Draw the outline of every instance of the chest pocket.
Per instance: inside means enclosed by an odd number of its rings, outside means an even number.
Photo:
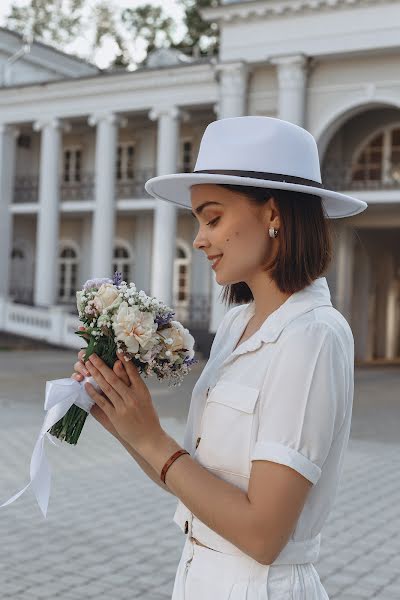
[[[250,475],[250,463],[249,458],[251,437],[254,424],[254,412],[259,393],[259,389],[232,382],[221,382],[216,385],[209,394],[203,413],[200,429],[200,440],[196,453],[196,457],[204,466],[246,476]]]

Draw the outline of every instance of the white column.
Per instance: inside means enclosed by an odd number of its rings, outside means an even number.
[[[232,63],[223,63],[217,64],[215,68],[219,76],[219,100],[217,108],[218,119],[231,117],[244,116],[247,112],[247,84],[250,68],[247,63],[241,61]]]
[[[250,72],[249,66],[243,62],[237,62],[233,63],[221,64],[216,65],[216,69],[219,74],[219,102],[215,108],[219,119],[233,117],[245,116],[247,109],[247,95],[248,79]],[[220,297],[223,291],[223,286],[216,282],[215,272],[211,270],[211,312],[209,330],[210,333],[215,333],[223,317],[230,307],[223,303]]]
[[[151,294],[173,308],[173,267],[176,254],[177,210],[175,205],[166,201],[158,200],[154,212],[153,235],[151,279]],[[180,118],[186,119],[187,115],[176,106],[170,106],[161,108],[153,108],[149,113],[149,118],[153,121],[157,120],[158,127],[157,136],[157,175],[163,175],[177,172],[178,167],[179,127]]]
[[[61,144],[61,121],[57,119],[51,119],[34,123],[34,131],[41,131],[39,194],[39,210],[37,218],[36,239],[36,262],[34,292],[34,304],[38,306],[51,306],[56,304],[58,292],[58,277],[59,213],[60,190],[59,179]]]
[[[91,278],[113,277],[112,267],[115,230],[116,178],[116,160],[118,129],[119,124],[123,124],[118,116],[113,113],[93,114],[88,119],[89,124],[96,127],[95,164],[95,207],[92,224],[91,247]]]
[[[336,255],[336,291],[335,306],[343,315],[350,324],[351,318],[353,287],[354,248],[354,234],[351,228],[341,224],[338,228],[338,232],[336,246],[334,251]]]
[[[289,121],[302,127],[305,127],[307,74],[307,57],[301,54],[277,57],[270,59],[270,63],[277,66],[278,88],[278,118]]]
[[[365,246],[365,237],[361,235],[361,243],[355,244],[354,263],[357,267],[354,269],[353,286],[353,295],[354,309],[352,315],[352,327],[355,343],[355,356],[356,360],[365,361],[369,359],[368,352],[369,322],[370,289],[371,285],[371,261]]]
[[[150,293],[151,285],[152,255],[153,222],[154,220],[152,214],[148,211],[145,213],[135,215],[135,228],[133,232],[135,266],[134,279],[135,283],[138,288]]]
[[[7,300],[9,292],[11,253],[12,245],[12,221],[11,206],[13,198],[15,163],[16,139],[18,132],[15,127],[5,124],[0,124],[0,296]]]

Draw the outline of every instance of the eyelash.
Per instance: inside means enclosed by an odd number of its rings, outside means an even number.
[[[220,218],[219,216],[217,217],[208,223],[206,224],[209,226],[213,226]]]

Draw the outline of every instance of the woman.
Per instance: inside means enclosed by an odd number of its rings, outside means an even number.
[[[208,361],[193,390],[183,447],[135,430],[136,435],[161,442],[136,445],[139,460],[146,460],[153,468],[154,481],[164,465],[164,482],[179,499],[174,520],[187,536],[175,578],[172,600],[326,600],[328,596],[313,564],[319,556],[322,527],[331,510],[338,487],[350,430],[354,380],[354,341],[348,322],[332,305],[325,276],[332,257],[332,243],[329,219],[357,214],[368,206],[362,201],[322,188],[316,141],[306,130],[282,120],[265,117],[246,116],[215,121],[206,127],[194,172],[159,176],[146,182],[146,189],[152,196],[190,208],[200,227],[192,245],[212,259],[217,283],[224,286],[224,300],[238,305],[228,310],[218,326]],[[117,374],[133,386],[141,385],[128,362]],[[143,410],[141,421],[143,430],[155,416]],[[115,419],[116,434],[129,439],[123,424]],[[110,426],[97,405],[94,415],[110,430]],[[107,407],[106,400],[91,394],[98,405]],[[83,373],[83,367],[78,361],[74,370]]]

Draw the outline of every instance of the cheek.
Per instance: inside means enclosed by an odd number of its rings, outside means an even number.
[[[250,239],[254,239],[254,225],[244,224],[236,224],[229,232],[226,236],[225,241],[228,243],[232,243],[240,245],[242,243],[248,243]]]

